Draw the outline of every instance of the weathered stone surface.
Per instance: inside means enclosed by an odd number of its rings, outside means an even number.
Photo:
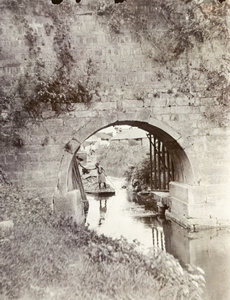
[[[57,191],[54,196],[54,200],[53,207],[54,213],[59,214],[66,215],[64,216],[72,217],[73,221],[77,222],[78,223],[84,223],[85,218],[84,213],[84,206],[82,201],[81,200],[80,192],[77,190],[73,190],[66,193],[61,193]]]
[[[6,98],[2,97],[0,119],[2,127],[0,163],[13,182],[24,185],[30,189],[41,190],[51,198],[56,188],[68,198],[66,194],[71,184],[71,175],[70,168],[72,156],[83,141],[100,129],[115,124],[125,124],[142,128],[162,139],[168,146],[174,162],[177,183],[172,184],[170,190],[172,215],[179,216],[181,223],[189,224],[190,217],[194,218],[198,217],[210,224],[224,216],[227,220],[230,210],[229,183],[230,156],[229,107],[229,92],[230,80],[228,75],[229,61],[229,1],[215,2],[207,0],[208,8],[202,2],[188,1],[182,5],[179,1],[168,1],[163,8],[161,1],[139,1],[134,3],[126,1],[121,8],[137,16],[134,23],[127,20],[120,20],[121,16],[118,6],[114,10],[118,24],[114,24],[114,19],[109,15],[99,16],[93,3],[86,2],[77,8],[74,4],[66,3],[57,7],[44,0],[30,5],[27,9],[15,10],[8,2],[0,3],[2,11],[1,32],[0,74],[1,95],[9,95],[11,106],[21,112],[25,98],[23,93],[32,91],[32,82],[24,86],[27,77],[47,74],[47,78],[55,75],[57,63],[60,63],[60,54],[64,48],[73,57],[70,74],[71,78],[77,81],[88,76],[86,62],[91,59],[95,68],[92,74],[99,84],[95,89],[89,91],[92,98],[90,103],[74,103],[70,111],[54,113],[49,106],[42,113],[43,120],[29,119],[20,114],[16,126],[11,119],[7,124],[6,119],[11,115],[5,103]],[[179,34],[170,22],[165,22],[165,16],[155,12],[164,10],[179,27]],[[148,16],[146,28],[138,21]],[[68,24],[68,31],[62,32],[64,24]],[[7,134],[12,135],[12,141],[7,140]],[[11,92],[18,86],[17,93]],[[194,12],[187,16],[186,11]],[[143,34],[137,38],[137,32]],[[209,28],[208,24],[216,24]],[[190,28],[192,23],[196,28]],[[198,37],[195,33],[203,34]],[[57,18],[60,24],[55,23]]]

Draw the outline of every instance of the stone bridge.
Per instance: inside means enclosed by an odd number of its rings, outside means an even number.
[[[79,217],[82,211],[82,204],[78,201],[80,192],[72,189],[71,164],[73,156],[86,139],[103,128],[114,125],[127,125],[136,126],[151,133],[164,142],[170,153],[175,167],[175,181],[170,183],[170,208],[168,214],[170,218],[189,228],[197,227],[228,226],[230,218],[229,173],[230,160],[229,137],[229,118],[228,107],[230,84],[228,64],[229,35],[226,29],[224,37],[218,30],[222,23],[215,27],[205,27],[207,22],[216,21],[219,16],[216,11],[224,13],[220,3],[196,4],[193,17],[200,26],[197,30],[207,30],[210,35],[201,37],[191,33],[186,36],[190,45],[185,44],[185,38],[180,44],[170,44],[173,38],[173,34],[164,18],[156,20],[157,24],[150,24],[151,30],[155,32],[157,42],[150,43],[152,36],[137,39],[128,25],[123,22],[113,31],[118,18],[112,23],[105,16],[105,7],[101,7],[95,13],[95,8],[89,5],[90,1],[86,1],[85,5],[78,6],[71,4],[76,13],[67,18],[63,11],[62,27],[68,19],[69,32],[65,32],[63,40],[56,44],[57,34],[63,34],[61,25],[55,29],[55,19],[51,17],[51,13],[60,14],[62,8],[48,4],[49,11],[44,13],[39,5],[27,12],[22,9],[18,11],[19,16],[17,20],[12,7],[2,4],[5,13],[1,27],[1,81],[4,93],[14,99],[17,112],[25,124],[16,128],[10,123],[2,123],[2,132],[12,126],[14,131],[13,142],[6,142],[2,134],[0,161],[1,165],[11,181],[43,196],[51,200],[55,209],[65,211]],[[23,114],[22,105],[24,98],[18,93],[10,93],[16,82],[38,73],[38,66],[51,74],[55,71],[54,66],[62,49],[53,47],[59,45],[68,38],[69,51],[74,59],[71,66],[72,76],[78,74],[79,81],[87,82],[87,68],[83,70],[87,61],[93,61],[96,71],[91,73],[100,83],[97,88],[88,89],[91,101],[81,99],[72,104],[72,109],[57,112],[46,106],[39,119]],[[139,1],[138,11],[142,11],[142,17],[164,8],[150,5],[145,1]],[[225,24],[229,25],[229,5],[226,1],[224,16]],[[1,107],[1,117],[4,122],[10,114],[6,107]],[[188,31],[187,18],[182,18],[184,28]],[[176,17],[184,15],[175,6]],[[130,13],[134,8],[124,4]],[[113,15],[120,16],[119,8]],[[30,90],[26,84],[21,89]],[[30,43],[28,43],[29,30]],[[175,42],[179,39],[177,35]]]

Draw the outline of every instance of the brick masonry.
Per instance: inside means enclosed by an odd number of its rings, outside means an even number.
[[[97,78],[101,82],[100,95],[89,104],[76,103],[73,111],[48,118],[50,111],[44,112],[44,121],[36,124],[29,119],[26,128],[18,129],[17,133],[23,142],[21,146],[3,145],[0,155],[0,163],[12,181],[58,202],[57,207],[65,207],[62,202],[66,203],[73,195],[67,196],[71,189],[69,169],[73,155],[83,141],[100,129],[115,124],[126,124],[138,126],[160,137],[167,145],[174,160],[176,172],[176,180],[170,186],[171,207],[168,216],[189,227],[199,223],[203,226],[214,226],[229,224],[230,200],[230,184],[229,179],[230,161],[229,140],[230,132],[228,124],[223,126],[219,119],[212,121],[212,115],[221,109],[217,101],[219,85],[216,91],[208,92],[209,80],[203,70],[208,69],[213,76],[224,73],[225,87],[230,83],[230,79],[226,71],[230,60],[226,57],[229,47],[229,39],[213,35],[210,49],[210,40],[202,43],[195,43],[193,48],[189,48],[176,59],[163,64],[146,55],[144,49],[150,48],[144,38],[141,43],[136,41],[127,29],[119,34],[112,33],[107,26],[99,21],[93,10],[88,11],[88,5],[77,7],[76,19],[71,22],[70,33],[71,52],[75,60],[75,68],[79,71],[89,57],[93,59],[98,69]],[[44,24],[54,25],[52,19],[40,12],[33,16],[28,12],[25,17],[37,35],[36,46],[41,49],[32,57],[25,37],[23,24],[13,25],[15,21],[11,10],[1,4],[4,12],[0,30],[1,51],[0,58],[0,81],[5,90],[10,91],[21,76],[25,76],[28,60],[43,59],[48,73],[52,73],[56,59],[56,54],[53,48],[54,28],[47,34]],[[192,82],[194,87],[188,92],[182,88],[186,80]],[[222,118],[228,121],[229,115],[225,112]],[[69,152],[65,151],[66,143],[71,146]],[[229,11],[228,1],[224,7]],[[60,9],[53,5],[53,11]],[[229,22],[228,14],[225,19]]]

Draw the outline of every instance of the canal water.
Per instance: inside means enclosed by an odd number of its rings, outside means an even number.
[[[123,179],[109,178],[116,190],[116,195],[111,197],[98,197],[88,196],[89,204],[89,209],[86,222],[89,224],[89,228],[93,229],[97,232],[113,238],[119,238],[122,236],[131,242],[136,241],[140,243],[139,250],[146,254],[155,251],[156,247],[171,254],[180,261],[181,265],[191,264],[202,268],[205,272],[206,286],[203,298],[205,300],[230,300],[230,229],[214,229],[197,232],[189,232],[175,223],[166,220],[156,215],[156,204],[151,205],[150,203],[146,204],[143,199],[136,195],[131,195],[127,193],[126,189],[122,189]]]

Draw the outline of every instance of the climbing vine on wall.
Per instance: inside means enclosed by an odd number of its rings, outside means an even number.
[[[3,5],[14,14],[15,27],[20,28],[24,35],[28,50],[27,64],[25,66],[24,71],[14,91],[2,98],[10,99],[11,106],[10,120],[15,120],[22,127],[26,118],[19,118],[26,113],[35,118],[44,117],[46,111],[53,111],[54,115],[71,110],[75,103],[81,102],[90,104],[94,100],[94,96],[101,85],[97,80],[97,67],[94,59],[88,59],[83,67],[79,68],[77,58],[74,59],[73,50],[71,46],[71,17],[77,22],[76,12],[68,1],[52,10],[52,5],[48,5],[46,1],[14,0],[2,0]],[[89,5],[97,16],[97,20],[109,29],[114,36],[129,32],[133,40],[139,44],[147,58],[165,69],[162,73],[158,70],[155,75],[158,82],[169,79],[177,86],[177,90],[173,89],[170,93],[175,98],[180,92],[192,98],[196,92],[196,83],[202,81],[193,77],[194,69],[187,63],[183,69],[178,70],[173,67],[174,62],[187,55],[189,50],[208,41],[215,52],[212,42],[214,36],[222,42],[228,41],[229,35],[228,27],[226,23],[227,1],[209,1],[210,4],[206,4],[201,1],[190,1],[154,0],[150,4],[149,0],[132,0],[117,4],[112,1],[90,1]],[[223,70],[220,69],[214,74],[211,66],[196,66],[197,70],[204,78],[202,84],[207,83],[203,91],[205,97],[212,97],[215,90],[216,104],[215,111],[208,105],[204,116],[225,126],[226,122],[221,120],[228,113],[229,105],[229,88],[230,84],[227,74],[226,64]],[[44,32],[53,42],[51,46],[54,51],[53,65],[49,67],[49,71],[44,56],[40,55],[42,46],[46,42],[39,37],[36,27],[32,26],[32,21],[28,20],[28,16],[38,16],[44,18]],[[146,97],[146,91],[140,91],[134,96],[141,101]],[[14,99],[19,95],[21,100],[20,105],[16,105]],[[153,94],[153,98],[158,98],[159,94],[156,90]]]
[[[73,110],[74,108],[74,103],[88,103],[92,100],[93,94],[86,86],[87,86],[90,80],[91,73],[89,72],[88,76],[86,76],[84,84],[80,79],[75,83],[76,84],[72,83],[68,73],[63,65],[63,68],[57,70],[54,76],[45,81],[40,78],[35,79],[33,94],[30,98],[26,101],[24,106],[26,111],[32,116],[36,118],[45,116],[41,114],[47,110],[51,110],[57,114]],[[92,64],[92,60],[90,59],[85,63],[89,66],[88,69],[90,69],[90,65]]]
[[[67,3],[59,11],[53,12],[52,5],[47,5],[45,1],[31,4],[28,0],[13,1],[4,1],[4,6],[13,12],[15,23],[19,29],[21,27],[24,33],[24,37],[29,49],[29,58],[26,66],[19,80],[15,91],[23,100],[23,110],[32,117],[37,119],[44,116],[43,112],[51,110],[57,114],[71,110],[74,104],[79,102],[88,103],[92,100],[94,92],[100,85],[96,78],[97,68],[93,60],[89,58],[81,69],[78,68],[78,62],[73,58],[71,46],[70,25],[69,17],[73,14],[72,7]],[[42,59],[40,54],[41,46],[45,46],[45,42],[40,40],[36,29],[31,25],[31,21],[28,21],[27,15],[33,15],[44,16],[53,23],[44,23],[44,30],[47,36],[53,40],[53,50],[57,57],[53,61],[52,73],[50,73],[50,67],[47,72],[47,63]]]
[[[213,27],[215,30],[215,34],[228,39],[228,28],[225,17],[227,13],[227,4],[216,1],[210,4],[203,4],[203,1],[172,1],[168,0],[164,1],[159,0],[153,1],[150,6],[148,0],[132,0],[116,5],[112,2],[105,1],[100,3],[97,8],[97,13],[99,22],[106,22],[112,32],[117,34],[122,33],[128,30],[137,41],[143,44],[143,51],[150,57],[157,61],[164,63],[175,59],[188,49],[193,47],[195,43],[202,43],[206,40],[212,40]]]
[[[187,97],[189,105],[193,105],[194,99],[201,90],[204,98],[215,98],[215,105],[207,105],[204,113],[204,117],[220,126],[226,127],[229,123],[230,105],[229,92],[230,82],[228,74],[229,72],[227,63],[213,66],[201,61],[199,66],[193,66],[193,62],[188,58],[188,53],[194,51],[199,53],[199,49],[205,44],[209,46],[212,56],[215,57],[216,45],[225,43],[226,49],[229,38],[229,30],[227,22],[227,17],[230,7],[227,1],[161,1],[159,0],[153,1],[150,6],[148,0],[132,0],[114,6],[113,2],[104,1],[99,4],[97,8],[97,17],[99,22],[106,24],[114,35],[119,35],[130,34],[135,41],[139,43],[143,53],[149,61],[154,61],[155,66],[163,67],[163,72],[157,70],[154,76],[155,81],[160,83],[165,80],[169,80],[172,86],[171,92],[171,96],[175,98],[182,94]],[[141,90],[134,95],[136,99],[143,100],[144,98],[138,96],[144,94],[145,90]],[[182,58],[184,66],[178,68],[178,61]],[[152,93],[157,96],[157,91]],[[173,65],[177,65],[176,69]]]
[[[14,30],[18,35],[22,35],[21,40],[24,40],[26,46],[22,57],[21,63],[22,68],[11,84],[9,78],[1,78],[0,97],[0,142],[13,145],[19,147],[23,144],[19,134],[21,128],[27,126],[28,122],[40,122],[46,118],[56,117],[58,114],[67,112],[73,109],[74,104],[80,102],[89,104],[94,100],[94,96],[99,88],[100,84],[97,79],[97,65],[91,57],[82,64],[80,69],[77,60],[73,58],[72,50],[70,29],[71,25],[71,16],[74,17],[74,12],[71,4],[67,2],[62,6],[54,11],[52,5],[46,1],[14,0],[3,0],[1,4],[5,11],[10,14],[13,24]],[[34,17],[43,18],[44,22],[42,32],[38,30],[34,23]],[[44,54],[45,49],[49,49],[48,60]],[[45,45],[48,41],[49,45]]]

